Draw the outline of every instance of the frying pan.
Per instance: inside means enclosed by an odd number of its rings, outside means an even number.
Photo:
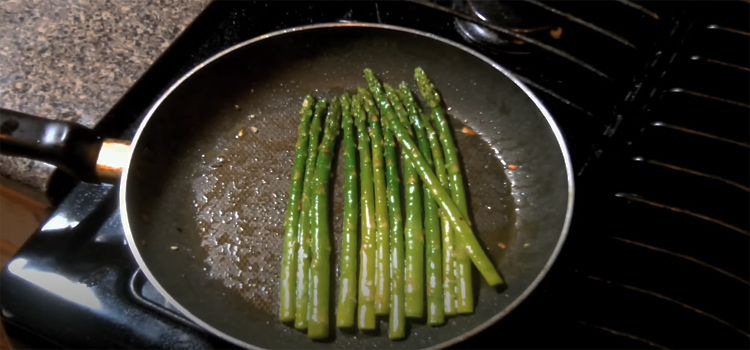
[[[1,152],[44,160],[91,182],[119,182],[121,216],[130,249],[145,275],[172,304],[201,327],[240,346],[252,348],[444,348],[481,331],[511,311],[533,290],[553,263],[565,238],[572,211],[573,187],[571,167],[561,133],[538,99],[502,67],[470,49],[434,35],[400,27],[371,24],[323,24],[296,28],[272,33],[241,43],[218,54],[183,76],[151,108],[132,141],[103,140],[88,129],[67,122],[52,121],[5,110],[0,113]],[[407,340],[389,341],[383,324],[373,333],[335,330],[330,340],[310,341],[306,335],[278,321],[278,275],[282,243],[282,230],[301,101],[308,92],[327,100],[365,85],[361,70],[372,67],[382,81],[395,85],[404,80],[413,84],[413,69],[422,66],[441,92],[453,125],[468,188],[471,217],[477,236],[507,283],[499,289],[488,287],[474,270],[476,311],[470,315],[451,317],[443,327],[426,326],[423,320],[409,320]],[[343,161],[334,159],[332,218],[334,252],[340,251]],[[337,291],[338,261],[333,261],[332,291]],[[465,126],[475,131],[476,135],[459,132]]]

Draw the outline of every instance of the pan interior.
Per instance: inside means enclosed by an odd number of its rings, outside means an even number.
[[[272,36],[233,50],[194,73],[161,102],[138,139],[126,185],[127,215],[137,255],[156,282],[176,303],[209,326],[256,348],[417,348],[433,346],[461,336],[501,313],[532,284],[552,255],[563,231],[569,196],[566,166],[561,148],[547,120],[527,94],[499,70],[475,56],[456,47],[422,35],[379,27],[335,26],[303,30]],[[395,86],[405,79],[417,91],[412,79],[413,69],[421,65],[441,92],[451,117],[468,185],[473,222],[480,240],[508,283],[501,292],[480,283],[481,278],[475,271],[476,311],[473,315],[448,318],[447,325],[435,328],[424,325],[423,319],[409,322],[409,337],[403,341],[389,341],[385,322],[372,334],[337,331],[330,341],[312,342],[305,334],[277,321],[278,286],[283,224],[302,98],[308,93],[328,99],[365,85],[361,70],[371,67],[383,81]],[[338,282],[338,255],[341,230],[343,162],[341,151],[334,165],[332,216],[334,263],[333,292]],[[460,131],[465,126],[477,132],[474,137]],[[513,164],[518,168],[510,171],[505,164]]]

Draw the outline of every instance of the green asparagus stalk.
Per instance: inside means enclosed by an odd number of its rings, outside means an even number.
[[[357,297],[357,226],[357,221],[359,210],[357,187],[357,171],[356,148],[354,137],[354,127],[351,112],[351,98],[346,93],[341,96],[342,121],[345,174],[343,187],[344,197],[344,217],[341,249],[342,251],[340,271],[340,287],[337,311],[337,326],[341,328],[354,327]]]
[[[330,225],[329,189],[331,168],[336,141],[340,130],[341,110],[341,105],[338,98],[333,98],[328,111],[326,127],[324,131],[324,135],[319,148],[316,168],[317,176],[316,189],[314,193],[313,214],[312,249],[311,247],[312,256],[310,268],[310,278],[311,286],[309,292],[309,300],[310,316],[308,328],[308,337],[315,339],[327,338],[329,334],[330,276],[331,271],[330,260],[330,254],[331,250],[330,239],[331,232]]]
[[[403,152],[402,157],[404,165],[406,214],[406,220],[404,232],[405,238],[405,255],[406,259],[405,274],[406,289],[405,294],[405,312],[407,317],[422,318],[424,311],[424,244],[422,212],[422,191],[419,182],[419,176],[408,159],[409,155]],[[414,135],[408,120],[408,113],[401,103],[395,104],[390,103],[386,96],[386,92],[393,89],[388,85],[384,83],[385,93],[383,93],[383,89],[379,89],[379,83],[372,73],[368,81],[374,81],[370,87],[376,84],[380,92],[395,112],[402,124],[407,126],[406,129],[410,136]]]
[[[310,124],[310,133],[308,147],[308,156],[305,167],[305,173],[302,197],[302,209],[299,222],[298,241],[299,246],[297,257],[298,262],[297,269],[296,301],[295,310],[295,328],[302,330],[308,329],[308,298],[309,278],[310,256],[310,242],[311,238],[310,227],[310,211],[312,199],[312,195],[316,181],[315,177],[315,168],[318,152],[322,120],[327,104],[325,100],[321,100],[316,103],[315,108],[314,116]]]
[[[464,186],[464,182],[459,163],[459,155],[452,136],[450,126],[445,116],[445,112],[441,106],[441,98],[432,83],[421,68],[416,68],[414,77],[423,96],[428,102],[432,111],[432,116],[440,132],[440,138],[445,154],[446,165],[449,176],[451,194],[454,201],[468,224],[468,208]],[[455,249],[458,284],[458,294],[457,299],[458,305],[457,313],[472,313],[474,309],[472,290],[472,280],[470,259],[462,237],[456,236],[456,249]]]
[[[400,180],[397,159],[396,142],[391,131],[387,126],[386,120],[381,118],[383,127],[385,160],[390,231],[391,265],[391,293],[389,323],[389,339],[400,339],[405,337],[404,282],[404,243],[400,193]]]
[[[365,122],[365,114],[361,106],[361,97],[357,94],[352,101],[352,111],[358,134],[358,149],[360,157],[360,182],[361,232],[360,262],[358,297],[358,325],[360,329],[369,330],[375,329],[376,323],[374,303],[375,299],[374,281],[375,269],[375,257],[376,249],[375,245],[376,233],[373,175],[373,168],[369,137]]]
[[[445,314],[449,316],[457,314],[456,283],[454,248],[454,240],[453,233],[450,221],[446,216],[443,210],[440,208],[439,213],[441,228],[442,239],[443,273],[444,308]],[[432,126],[429,117],[420,110],[418,111],[423,122],[427,136],[429,140],[434,162],[434,169],[439,180],[444,189],[449,190],[449,180],[445,166],[442,149],[437,132]]]
[[[442,259],[443,265],[442,270],[444,299],[444,309],[445,315],[451,316],[457,314],[458,302],[456,297],[457,287],[456,281],[457,277],[455,271],[454,237],[450,221],[446,216],[443,210],[439,208],[438,213],[440,220],[442,243]],[[434,166],[433,168],[443,188],[449,191],[449,180],[445,165],[444,156],[438,135],[431,123],[429,118],[421,109],[416,108],[419,115],[430,145]],[[409,103],[417,106],[413,96],[410,92],[407,96]],[[402,87],[406,84],[402,83]]]
[[[295,149],[295,156],[293,166],[285,220],[283,225],[284,231],[284,246],[282,254],[282,262],[280,276],[280,287],[279,296],[280,304],[279,317],[282,322],[291,322],[295,320],[296,300],[296,286],[297,254],[298,245],[297,238],[299,219],[301,208],[301,198],[304,181],[305,163],[308,157],[309,124],[313,114],[314,98],[308,94],[303,101],[301,113],[301,121],[298,127],[298,138]]]
[[[390,311],[390,253],[389,230],[384,163],[383,137],[381,129],[379,113],[370,93],[366,89],[360,88],[359,92],[362,97],[362,102],[370,122],[370,132],[372,148],[374,193],[375,201],[375,213],[377,226],[376,249],[375,286],[376,290],[375,303],[375,311],[377,315],[388,315]]]
[[[441,186],[438,178],[429,166],[403,124],[391,114],[387,114],[387,124],[392,130],[404,152],[409,154],[409,160],[418,172],[420,177],[428,187],[434,199],[444,211],[451,222],[456,236],[466,243],[466,249],[472,261],[489,285],[494,286],[504,282],[485,253],[473,233],[471,228],[446,189]]]
[[[424,223],[426,247],[425,257],[426,261],[426,270],[427,322],[431,325],[439,325],[445,322],[442,269],[443,271],[441,243],[441,231],[437,204],[426,186],[423,186],[424,210]],[[431,168],[435,170],[431,147],[417,105],[407,84],[403,81],[397,92],[387,89],[387,93],[393,104],[399,104],[398,99],[402,100],[409,113],[409,118],[413,125],[420,151]]]

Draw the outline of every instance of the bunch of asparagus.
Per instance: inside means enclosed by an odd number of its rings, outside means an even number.
[[[330,173],[336,138],[342,129],[345,161],[343,235],[336,326],[340,328],[356,327],[365,330],[376,329],[376,315],[389,315],[389,338],[396,339],[405,338],[405,319],[425,317],[430,325],[444,324],[445,316],[470,313],[474,310],[471,275],[472,262],[491,286],[504,283],[474,235],[469,222],[464,183],[458,160],[459,155],[438,92],[421,68],[416,68],[414,76],[420,92],[430,107],[430,113],[423,113],[405,81],[396,89],[379,81],[370,69],[363,71],[369,89],[360,88],[355,96],[345,94],[329,103],[307,96],[303,102],[285,222],[280,291],[280,321],[294,323],[295,328],[307,331],[309,337],[315,339],[328,338],[330,329],[330,234],[328,198]],[[399,151],[403,167],[405,220],[402,214],[401,179],[398,167]],[[320,134],[326,109],[325,127],[321,141]]]

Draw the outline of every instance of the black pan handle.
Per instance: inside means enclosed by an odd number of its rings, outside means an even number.
[[[0,154],[27,158],[52,164],[86,182],[100,183],[96,172],[97,160],[103,141],[93,130],[76,123],[47,119],[5,109],[0,109]]]

